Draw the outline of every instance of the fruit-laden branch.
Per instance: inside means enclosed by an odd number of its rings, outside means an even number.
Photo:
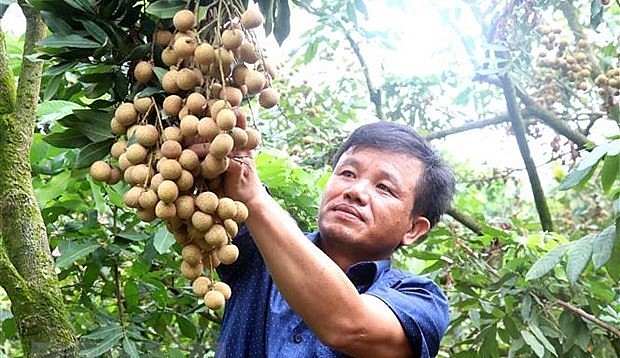
[[[357,43],[352,37],[349,31],[348,31],[343,27],[343,31],[353,50],[362,68],[363,72],[366,82],[371,102],[375,105],[375,112],[376,116],[380,119],[384,119],[382,108],[382,104],[381,91],[374,86],[371,79],[368,67],[359,47]]]
[[[511,79],[506,75],[500,77],[504,95],[511,121],[513,131],[517,140],[518,146],[526,168],[531,186],[536,206],[541,223],[543,231],[553,231],[553,227],[551,217],[539,177],[537,171],[536,166],[531,156],[520,112],[516,100],[515,88]]]
[[[574,306],[567,302],[563,301],[559,299],[556,299],[555,303],[560,306],[569,311],[581,317],[586,319],[603,328],[615,336],[620,340],[620,330],[603,321],[599,319],[595,316],[587,312],[580,308]]]
[[[0,30],[0,115],[10,113],[14,110],[15,102],[15,87],[13,78],[13,74],[10,67],[6,47],[5,34]]]
[[[576,41],[587,38],[582,25],[579,20],[579,10],[575,7],[573,3],[568,1],[563,1],[558,5],[567,21],[568,26],[575,37]],[[591,75],[593,79],[603,72],[599,64],[600,59],[595,57],[591,51],[587,54],[589,58],[589,63],[591,66]]]

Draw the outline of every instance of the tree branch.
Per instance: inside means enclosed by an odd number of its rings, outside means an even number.
[[[11,262],[6,254],[2,240],[2,237],[0,237],[0,285],[7,293],[9,297],[13,297],[17,298],[21,296],[20,290],[26,288],[27,284],[23,278],[19,274]]]
[[[365,60],[361,53],[359,46],[355,40],[351,36],[350,32],[343,28],[343,31],[353,50],[359,62],[363,72],[366,82],[371,102],[375,105],[375,111],[377,118],[384,119],[382,108],[382,104],[381,91],[375,88],[371,80],[369,70]]]
[[[445,212],[458,222],[462,224],[469,229],[478,235],[482,235],[482,229],[475,220],[471,217],[459,211],[454,208],[450,208]]]
[[[6,46],[5,33],[0,30],[0,115],[1,115],[13,112],[15,105],[15,94],[16,96],[13,74],[9,62]]]
[[[581,317],[586,319],[595,324],[603,328],[618,338],[620,338],[620,330],[599,319],[595,316],[587,312],[580,308],[574,306],[567,302],[563,301],[559,299],[556,299],[555,303],[573,313]]]
[[[536,166],[531,156],[525,132],[522,121],[521,114],[518,108],[514,86],[507,74],[500,77],[505,98],[511,120],[512,127],[527,171],[542,228],[545,231],[553,231],[553,227],[551,217],[539,177],[537,171]]]

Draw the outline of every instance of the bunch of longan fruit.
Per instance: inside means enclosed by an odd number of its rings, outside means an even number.
[[[144,222],[161,219],[182,247],[181,273],[192,283],[193,292],[211,309],[220,309],[231,294],[230,286],[214,280],[214,269],[220,264],[231,264],[238,258],[239,251],[232,241],[248,215],[247,206],[223,195],[223,175],[227,170],[230,160],[239,160],[235,155],[245,155],[260,143],[260,132],[248,126],[246,114],[241,105],[257,97],[261,107],[270,108],[278,104],[279,94],[270,86],[275,73],[263,56],[252,29],[261,25],[264,19],[257,9],[241,10],[230,4],[223,3],[224,7],[212,8],[203,21],[197,21],[196,14],[189,10],[177,11],[172,20],[175,29],[157,29],[153,35],[153,43],[162,48],[160,59],[139,61],[131,71],[135,84],[144,88],[161,87],[151,96],[136,95],[132,102],[121,103],[116,109],[110,126],[117,139],[110,149],[110,160],[101,160],[91,164],[90,173],[95,180],[113,184],[123,180],[131,186],[124,196],[124,203],[135,210]],[[165,64],[168,69],[160,68],[159,77],[155,76],[155,62]],[[207,23],[203,28],[197,30],[197,23]]]

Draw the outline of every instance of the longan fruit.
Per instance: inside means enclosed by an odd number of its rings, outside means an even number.
[[[143,191],[140,195],[138,199],[140,206],[145,209],[154,209],[157,204],[159,200],[157,193],[152,189],[148,189]]]
[[[235,223],[234,218],[232,219],[227,219],[223,220],[223,224],[229,237],[233,238],[237,236],[238,232],[238,226],[236,222]]]
[[[202,232],[206,232],[213,226],[214,222],[213,217],[209,214],[205,213],[201,211],[195,211],[191,218],[191,222],[194,227],[198,230]]]
[[[136,123],[138,117],[138,113],[134,107],[133,103],[126,102],[120,104],[115,111],[114,118],[121,124],[126,127]]]
[[[242,44],[239,49],[239,55],[240,59],[246,63],[252,64],[256,63],[259,59],[259,57],[253,44],[248,42]]]
[[[202,261],[205,266],[211,270],[217,268],[220,264],[220,262],[215,253],[215,250],[211,249],[212,250],[203,252],[203,256]]]
[[[202,43],[195,49],[194,54],[194,58],[199,65],[207,66],[215,62],[215,50],[210,44],[206,43]]]
[[[171,159],[176,159],[179,157],[183,150],[181,145],[178,141],[174,140],[165,140],[160,149],[164,157]]]
[[[175,13],[173,17],[173,25],[178,31],[183,32],[192,29],[196,24],[196,19],[195,15],[191,10],[184,9]]]
[[[246,129],[246,133],[248,134],[248,141],[245,146],[244,149],[248,150],[252,150],[256,148],[260,143],[261,139],[261,134],[255,129],[250,127]]]
[[[262,90],[261,89],[259,96],[259,102],[260,106],[266,109],[272,108],[273,107],[278,104],[279,98],[279,94],[275,89],[271,88],[266,88]]]
[[[200,166],[200,161],[198,155],[193,151],[189,149],[183,149],[178,159],[178,160],[181,165],[183,169],[190,171],[194,170]]]
[[[144,186],[145,183],[148,183],[148,180],[151,175],[151,168],[144,164],[143,162],[132,167],[132,171],[125,171],[130,173],[130,178],[126,180],[128,183],[141,186]]]
[[[213,118],[209,117],[204,117],[199,120],[197,129],[198,135],[206,141],[211,142],[221,131],[216,122]]]
[[[190,113],[194,114],[198,114],[203,112],[206,107],[207,102],[205,96],[198,92],[193,92],[187,96],[185,106],[189,109]]]
[[[180,96],[176,95],[168,95],[164,100],[162,106],[164,111],[168,114],[172,116],[174,116],[178,114],[183,106],[183,100]]]
[[[159,132],[155,126],[151,124],[142,125],[138,126],[135,132],[136,140],[139,144],[145,147],[150,147],[154,145],[158,142],[159,138]]]
[[[167,93],[171,93],[173,94],[179,92],[180,88],[179,88],[177,80],[179,76],[179,71],[172,69],[163,75],[161,82],[163,88]],[[167,111],[165,105],[164,110],[171,115],[175,115],[176,113],[173,114]]]
[[[178,187],[180,192],[189,192],[194,186],[194,177],[191,172],[190,172],[186,170],[182,169],[181,174],[175,181]]]
[[[157,189],[157,195],[161,201],[167,204],[172,203],[178,198],[179,192],[178,187],[174,181],[170,180],[163,180],[159,185]]]
[[[91,164],[90,169],[90,174],[93,179],[97,181],[106,182],[110,178],[111,172],[111,167],[107,162],[99,160]]]
[[[244,34],[242,30],[235,28],[230,28],[232,29],[227,29],[222,32],[221,38],[222,44],[226,49],[233,50],[239,48],[242,43],[244,39]]]
[[[204,297],[209,290],[209,289],[211,285],[211,280],[208,278],[204,276],[200,276],[193,281],[192,285],[192,289],[195,295],[202,297]]]
[[[119,168],[123,171],[133,165],[127,158],[126,152],[125,152],[121,154],[118,159]]]
[[[235,217],[236,213],[237,207],[233,199],[227,197],[219,198],[218,205],[216,211],[217,214],[221,220],[231,219]]]
[[[228,243],[228,238],[227,233],[223,225],[218,223],[214,223],[207,231],[204,236],[206,243],[210,245],[215,247],[219,247]]]
[[[245,84],[245,78],[249,70],[247,66],[242,63],[238,63],[240,64],[235,65],[233,69],[232,74],[233,80],[236,85],[240,86]]]
[[[219,200],[216,194],[210,191],[206,191],[199,193],[195,200],[195,203],[198,208],[205,213],[210,214],[215,213],[219,202]]]
[[[220,93],[220,98],[223,99],[227,100],[229,102],[230,106],[235,107],[241,104],[241,103],[243,99],[243,95],[242,91],[238,88],[230,86],[226,86]]]
[[[193,55],[194,52],[197,47],[197,44],[195,39],[191,37],[187,36],[182,36],[175,40],[173,47],[175,52],[180,59],[186,59]]]
[[[181,134],[186,138],[191,138],[195,137],[198,133],[198,129],[199,121],[198,117],[191,115],[187,115],[182,117],[180,122],[180,126]]]
[[[199,265],[197,264],[201,262],[202,256],[202,250],[197,246],[193,244],[189,244],[189,245],[184,246],[181,253],[183,260],[184,261],[188,263],[189,265],[194,266]]]
[[[215,290],[210,290],[212,291],[209,291],[205,294],[204,299],[205,305],[209,308],[213,310],[217,310],[223,308],[225,304],[225,299],[224,295],[220,292]]]
[[[219,128],[224,131],[229,131],[235,126],[236,122],[236,116],[232,109],[224,108],[218,112],[216,119],[216,123]]]
[[[145,147],[138,143],[135,143],[130,145],[127,149],[125,153],[128,160],[133,164],[137,164],[144,163],[148,154],[148,150]]]
[[[133,101],[134,107],[136,111],[142,114],[146,114],[153,104],[153,99],[150,97],[139,97],[135,96]]]
[[[176,76],[176,84],[179,89],[186,91],[194,88],[198,84],[196,80],[196,76],[192,70],[188,68],[185,68],[180,70]]]
[[[248,140],[248,136],[247,132],[243,129],[239,127],[234,127],[230,130],[230,134],[233,139],[234,142],[233,149],[238,149],[242,148],[247,144]]]
[[[180,245],[184,246],[189,244],[191,241],[191,239],[188,234],[187,230],[183,229],[184,228],[180,228],[176,230],[172,230],[175,241]],[[168,228],[171,229],[172,225],[170,225],[170,222],[167,222]]]
[[[156,173],[158,174],[153,175],[150,182],[149,189],[151,189],[157,191],[157,189],[161,183],[164,179],[162,175],[160,173]]]
[[[247,206],[242,202],[238,201],[234,201],[237,208],[236,214],[234,218],[232,219],[239,225],[243,223],[247,220],[249,214]]]
[[[209,154],[218,159],[223,159],[231,152],[234,145],[234,141],[232,137],[227,133],[220,133],[214,138],[209,147]]]
[[[165,180],[177,180],[181,175],[183,169],[178,161],[174,159],[168,159],[166,160],[160,160],[158,163],[158,170],[159,172]]]
[[[112,185],[116,184],[121,180],[122,176],[122,174],[120,168],[111,165],[110,176],[106,182],[108,184]]]
[[[142,221],[146,222],[150,222],[156,219],[157,217],[153,208],[143,208],[141,207],[136,209],[138,216]]]
[[[187,262],[183,261],[181,265],[181,272],[183,276],[189,280],[194,280],[199,277],[203,275],[204,271],[204,268],[202,263],[198,263],[197,265],[191,265]]]
[[[176,207],[174,203],[165,203],[164,201],[160,200],[157,204],[155,208],[155,213],[158,218],[165,220],[170,219],[176,217]]]
[[[228,300],[232,295],[232,291],[229,285],[224,282],[220,281],[218,282],[213,283],[213,290],[221,292],[224,296],[225,300]]]
[[[239,255],[239,250],[237,246],[232,244],[228,244],[220,247],[216,252],[217,255],[222,264],[229,265],[236,261]]]
[[[179,61],[179,57],[177,53],[174,49],[170,47],[165,47],[161,54],[161,59],[164,64],[168,66],[176,66]]]
[[[209,112],[211,116],[211,118],[216,118],[218,114],[222,109],[231,107],[229,103],[225,100],[223,99],[219,99],[209,104]]]
[[[175,204],[177,211],[177,216],[182,219],[190,219],[195,211],[195,200],[193,196],[189,195],[181,195],[175,200]]]
[[[137,81],[144,84],[148,83],[152,79],[153,75],[153,65],[149,62],[145,61],[141,61],[137,63],[134,69],[134,76]]]
[[[182,135],[179,128],[176,126],[169,126],[164,129],[162,135],[162,140],[167,141],[169,140],[178,142],[180,143],[183,139]]]
[[[144,189],[140,187],[134,186],[124,193],[123,198],[125,205],[131,208],[138,208],[139,206],[139,198],[141,194]]]
[[[238,127],[245,130],[247,127],[247,121],[246,114],[242,108],[237,107],[233,109],[237,118],[236,123],[236,127]]]
[[[241,16],[241,23],[244,27],[248,29],[252,29],[261,26],[264,20],[263,16],[260,11],[254,8],[250,8],[243,12]]]
[[[228,169],[229,163],[229,157],[224,157],[223,159],[219,159],[209,153],[205,158],[201,163],[201,174],[204,178],[209,179],[213,179],[223,173]]]
[[[114,116],[110,122],[110,127],[112,132],[116,135],[122,135],[126,133],[127,129],[127,127],[122,124],[121,124]]]
[[[165,47],[169,44],[173,37],[173,35],[170,31],[158,29],[154,32],[153,36],[154,38],[154,42],[158,44],[163,47]]]
[[[256,70],[249,70],[245,78],[245,84],[248,90],[248,93],[253,94],[259,93],[263,89],[265,85],[266,81],[265,75],[261,72]]]

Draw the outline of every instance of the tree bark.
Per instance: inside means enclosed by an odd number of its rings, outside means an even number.
[[[22,7],[27,23],[23,56],[17,91],[12,90],[13,77],[8,64],[4,34],[0,33],[0,169],[0,229],[2,239],[0,250],[0,284],[8,294],[24,352],[26,357],[77,357],[77,341],[67,315],[49,246],[45,225],[33,189],[30,168],[30,148],[35,125],[43,65],[41,61],[32,62],[26,57],[35,52],[35,43],[44,37],[46,28],[39,14],[28,6],[24,0],[18,3]]]
[[[525,132],[522,121],[521,113],[516,102],[516,97],[515,88],[511,80],[507,75],[500,76],[500,78],[512,126],[523,161],[525,165],[532,190],[542,229],[545,231],[553,231],[552,219],[547,204],[544,192],[537,171],[536,166],[531,156]]]

